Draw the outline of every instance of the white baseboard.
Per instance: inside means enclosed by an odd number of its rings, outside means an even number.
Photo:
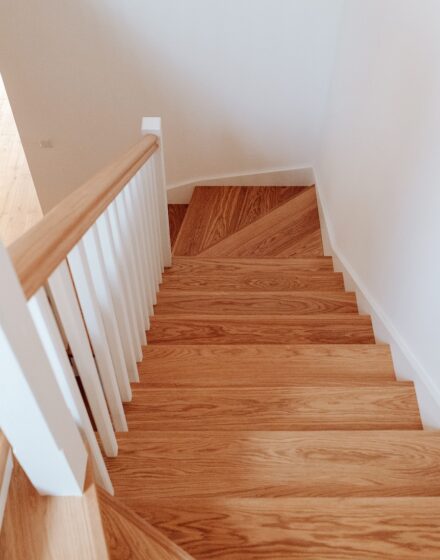
[[[333,257],[335,270],[343,273],[346,290],[356,291],[360,313],[371,314],[375,336],[378,343],[390,344],[397,378],[401,380],[410,380],[414,382],[424,429],[440,429],[440,389],[430,374],[422,365],[382,307],[374,298],[365,284],[353,268],[338,245],[335,237],[331,219],[320,185],[319,179],[315,176],[315,180],[323,241],[325,254]]]
[[[194,187],[198,185],[209,186],[308,186],[313,184],[314,176],[312,166],[305,165],[300,167],[255,171],[237,175],[226,175],[213,177],[196,178],[191,181],[180,184],[172,184],[167,187],[168,202],[175,204],[184,204],[190,201]]]

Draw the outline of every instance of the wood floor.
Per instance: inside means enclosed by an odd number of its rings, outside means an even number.
[[[139,371],[140,383],[133,386],[133,401],[125,405],[130,432],[119,434],[119,456],[107,461],[118,501],[198,560],[273,560],[440,559],[440,433],[422,430],[414,384],[396,380],[389,346],[376,344],[370,317],[359,314],[355,294],[345,291],[342,274],[334,273],[332,259],[323,256],[315,188],[278,188],[209,187],[196,189],[188,207],[170,207],[173,265],[165,273]]]
[[[42,213],[23,149],[3,83],[0,76],[0,240],[7,246],[26,231],[42,217]]]

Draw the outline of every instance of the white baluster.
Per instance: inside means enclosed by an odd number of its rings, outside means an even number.
[[[72,354],[96,425],[105,451],[107,456],[116,456],[118,451],[117,443],[96,365],[93,356],[77,298],[68,267],[65,261],[49,277],[48,282],[55,305]]]
[[[119,218],[124,249],[128,257],[129,275],[133,289],[136,319],[138,327],[138,331],[143,345],[146,345],[146,336],[145,331],[143,307],[140,284],[139,273],[134,252],[133,239],[132,241],[130,219],[128,215],[124,198],[121,192],[115,200],[117,213]]]
[[[127,431],[127,424],[119,390],[102,319],[82,240],[68,253],[68,261],[78,298],[93,350],[105,396],[116,431]]]
[[[142,234],[142,246],[144,258],[145,271],[147,279],[149,297],[151,304],[150,315],[154,314],[154,306],[157,302],[156,291],[157,290],[154,270],[153,255],[151,248],[149,231],[145,207],[145,198],[144,185],[142,181],[143,177],[142,170],[140,170],[134,178],[133,185],[133,198],[135,206],[138,210],[138,217]]]
[[[161,225],[161,233],[163,261],[165,267],[170,267],[172,262],[169,223],[167,203],[165,166],[164,157],[164,143],[161,119],[160,117],[143,117],[141,129],[143,134],[154,134],[158,136],[159,140],[159,148],[152,156],[151,160],[154,166],[155,174],[155,186],[157,190]]]
[[[111,356],[118,386],[122,401],[128,402],[132,399],[132,394],[127,370],[117,321],[115,313],[111,291],[105,269],[101,246],[96,230],[96,226],[92,226],[89,230],[83,237],[83,242],[87,259],[91,274],[97,299],[99,306]]]
[[[129,301],[128,290],[124,274],[122,269],[123,263],[117,261],[115,250],[113,236],[111,231],[109,218],[106,211],[97,221],[97,229],[103,253],[104,263],[105,268],[114,303],[117,320],[121,336],[125,360],[129,375],[130,381],[138,381],[138,375],[135,350],[136,338],[129,315]]]
[[[57,380],[60,389],[67,405],[90,450],[95,478],[100,486],[113,495],[113,487],[98,444],[83,400],[57,324],[55,319],[44,288],[40,289],[29,301],[28,306],[38,333]]]
[[[143,287],[143,291],[146,297],[148,315],[152,315],[153,313],[154,292],[151,283],[150,273],[149,269],[148,256],[146,248],[146,238],[145,225],[143,220],[141,200],[138,185],[137,175],[130,182],[126,189],[129,205],[134,216],[136,225],[135,231],[138,242],[139,254],[139,263],[144,284]],[[149,321],[147,328],[149,328]]]
[[[58,495],[82,495],[87,463],[87,452],[78,430],[65,402],[27,306],[27,302],[7,252],[0,243],[0,349],[0,424],[5,435],[9,441],[16,457],[34,486],[43,494]]]
[[[138,277],[143,316],[143,325],[145,330],[149,330],[149,321],[150,303],[148,295],[147,283],[144,269],[145,259],[141,251],[140,226],[138,222],[137,211],[134,206],[132,199],[131,193],[133,178],[132,180],[121,193],[124,201],[126,211],[130,226],[130,236],[133,250],[134,260]]]
[[[136,311],[136,302],[133,283],[132,281],[131,260],[126,249],[126,243],[121,231],[121,227],[115,201],[108,207],[108,212],[109,222],[114,243],[115,252],[117,261],[120,266],[120,271],[124,281],[125,291],[127,298],[127,309],[129,316],[131,328],[134,335],[134,346],[137,362],[142,361],[142,351],[141,346],[143,342],[143,338],[142,333],[146,334],[143,328],[139,329],[138,326]]]
[[[153,189],[151,171],[150,173],[149,161],[142,169],[144,188],[146,216],[150,231],[150,242],[154,258],[154,273],[156,281],[156,291],[158,290],[161,281],[162,269],[160,251],[161,251],[158,226],[152,191]]]

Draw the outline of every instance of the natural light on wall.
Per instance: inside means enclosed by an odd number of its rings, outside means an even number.
[[[33,225],[42,215],[40,206],[21,142],[3,81],[0,74],[0,239],[6,246],[13,241]]]

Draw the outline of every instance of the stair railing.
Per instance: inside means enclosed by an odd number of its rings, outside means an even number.
[[[164,268],[171,265],[171,254],[160,126],[160,119],[146,118],[143,122],[144,137],[130,150],[67,197],[7,250],[0,244],[0,426],[12,448],[14,455],[38,491],[51,495],[78,495],[82,493],[88,457],[92,460],[96,481],[112,494],[112,486],[95,433],[96,428],[103,451],[108,457],[117,456],[118,448],[115,432],[128,430],[122,403],[131,401],[131,382],[138,382],[137,362],[142,360],[142,346],[146,344],[146,333]]]

